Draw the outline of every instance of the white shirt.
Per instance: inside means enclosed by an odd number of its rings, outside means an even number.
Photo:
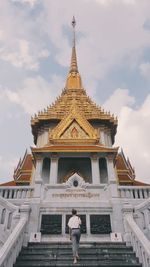
[[[71,227],[71,229],[74,228],[80,228],[81,222],[81,220],[78,216],[74,215],[69,219],[68,225],[70,229]]]

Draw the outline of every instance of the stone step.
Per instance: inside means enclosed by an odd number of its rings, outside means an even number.
[[[58,263],[58,262],[54,264],[48,263],[37,263],[33,264],[35,263],[30,264],[32,263],[26,264],[28,263],[15,264],[15,267],[49,267],[67,267],[73,266],[84,267],[82,266],[87,267],[142,267],[142,265],[138,263],[134,264],[128,263],[122,263],[117,262],[111,263],[105,263],[92,261],[85,263],[87,262],[82,263],[78,262],[77,264],[69,263]]]
[[[122,241],[121,242],[109,241],[102,241],[98,242],[80,242],[81,247],[82,245],[85,246],[92,246],[105,245],[109,246],[110,245],[118,245],[116,246],[122,245],[126,246],[126,243]],[[28,246],[33,245],[35,246],[39,245],[43,246],[44,245],[53,245],[51,246],[58,245],[56,246],[60,245],[59,246],[71,245],[71,242],[69,241],[67,242],[38,242],[40,243],[36,242],[38,243],[32,242],[28,243]]]
[[[118,243],[120,244],[114,243],[94,243],[92,244],[80,244],[80,247],[83,248],[96,248],[107,247],[120,248],[118,247],[123,248],[121,247],[125,248],[126,248],[126,244],[124,243]],[[63,248],[71,248],[71,243],[66,244],[46,243],[30,243],[28,247],[31,248],[58,248],[58,247]]]
[[[109,254],[110,255],[118,255],[116,256],[125,255],[134,255],[135,257],[135,253],[134,252],[129,250],[130,251],[118,251],[120,250],[110,251],[110,250],[108,251],[104,250],[106,251],[94,250],[96,251],[92,250],[94,251],[87,250],[89,251],[84,250],[84,251],[80,249],[79,252],[81,256],[91,255],[89,256],[98,255],[104,255],[104,256]],[[55,250],[41,250],[43,251],[38,251],[38,255],[52,255],[56,254],[62,256],[64,255],[65,256],[67,255],[68,256],[72,255],[72,251],[67,252],[69,251]],[[37,255],[37,250],[25,250],[21,251],[21,253],[22,257],[24,255],[30,255],[32,256]]]
[[[100,248],[105,249],[105,248],[110,249],[108,248],[117,249],[129,249],[129,250],[133,247],[128,247],[124,245],[121,246],[117,245],[119,246],[115,245],[109,245],[109,246],[107,245],[87,246],[80,245],[80,249],[102,249]],[[58,249],[58,248],[63,250],[66,249],[70,250],[72,249],[72,245],[68,246],[51,245],[41,246],[40,244],[35,246],[34,245],[30,246],[32,245],[28,246],[28,249],[55,249],[53,248],[57,249]]]
[[[80,244],[79,255],[80,255],[80,259],[76,265],[77,266],[98,267],[142,267],[135,255],[133,251],[132,247],[126,247],[125,243],[112,243],[114,242],[106,243],[107,242],[100,243],[96,243]],[[73,260],[71,244],[64,243],[30,243],[27,248],[23,248],[18,258],[14,267],[44,267],[48,266],[63,267],[75,266],[73,264]]]
[[[118,253],[122,254],[130,252],[129,253],[133,252],[134,251],[127,247],[127,248],[109,248],[105,247],[107,248],[95,249],[97,248],[93,249],[79,248],[80,254],[106,254],[110,253],[114,254],[118,252]],[[22,253],[25,254],[29,253],[30,254],[44,254],[46,251],[48,254],[53,253],[58,253],[58,252],[65,255],[69,255],[72,254],[72,249],[64,249],[66,248],[60,249],[61,248],[55,249],[45,249],[35,248],[29,249],[23,249]]]
[[[134,259],[138,260],[135,257],[135,255],[130,255],[124,254],[126,255],[91,255],[80,255],[80,260],[92,260],[94,259],[99,260],[103,260],[103,261],[108,259],[111,260],[117,260],[133,261]],[[66,256],[57,254],[52,254],[50,255],[47,254],[43,255],[24,255],[21,258],[21,260],[26,261],[24,260],[36,261],[41,260],[39,261],[56,260],[57,258],[57,261],[66,261]],[[70,260],[72,260],[72,255],[71,255],[67,257],[67,261]]]

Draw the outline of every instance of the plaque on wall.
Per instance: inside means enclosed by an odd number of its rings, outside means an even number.
[[[96,215],[90,215],[90,228],[91,234],[110,234],[112,232],[111,229],[110,215],[100,215],[94,214]]]
[[[86,234],[86,215],[79,215],[80,218],[82,223],[81,228],[81,232],[82,234]],[[71,215],[66,215],[66,224],[65,233],[69,233],[69,229],[68,224],[69,218],[73,216]]]
[[[42,234],[49,234],[54,235],[61,234],[62,232],[62,215],[58,215],[57,213],[57,215],[49,214],[50,215],[44,214],[46,215],[42,215],[41,226],[41,230],[40,230]]]

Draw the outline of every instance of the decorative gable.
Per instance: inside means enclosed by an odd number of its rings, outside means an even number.
[[[91,124],[85,119],[86,118],[79,113],[81,113],[79,109],[76,105],[76,101],[73,101],[70,111],[65,118],[63,118],[57,126],[50,132],[49,137],[50,142],[55,143],[62,143],[70,141],[74,143],[74,142],[81,143],[85,142],[90,143],[98,143],[99,138],[97,130],[93,128]]]
[[[60,139],[89,139],[89,135],[85,132],[77,122],[75,119],[64,132],[60,137]]]

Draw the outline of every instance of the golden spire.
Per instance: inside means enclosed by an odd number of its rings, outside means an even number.
[[[80,89],[84,88],[82,87],[82,83],[80,75],[78,71],[77,61],[76,52],[76,42],[75,33],[75,29],[76,23],[74,15],[72,20],[73,34],[73,43],[72,48],[71,63],[69,72],[66,83],[66,89]]]
[[[75,44],[76,45],[75,33],[75,29],[76,23],[74,15],[72,20],[73,32],[73,43],[72,52],[71,61],[70,72],[78,72],[77,60],[76,53],[76,48]]]

